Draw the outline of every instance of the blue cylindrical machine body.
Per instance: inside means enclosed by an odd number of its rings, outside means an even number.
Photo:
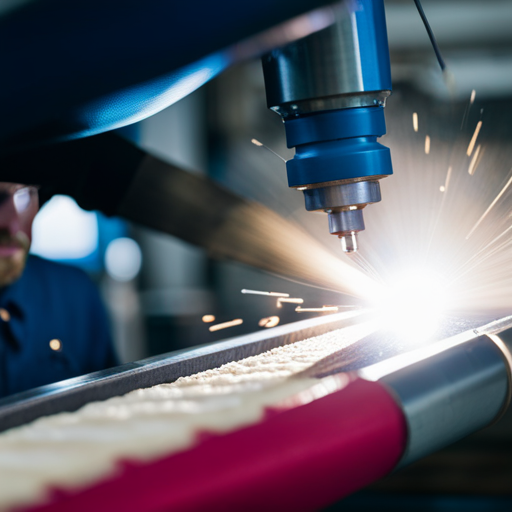
[[[337,24],[272,52],[263,59],[268,106],[283,116],[288,147],[296,147],[296,155],[287,165],[290,187],[302,187],[319,183],[385,176],[392,173],[390,151],[376,141],[385,133],[384,103],[391,90],[390,62],[383,0],[344,0],[340,5]]]
[[[300,187],[312,184],[374,176],[381,177],[392,173],[390,150],[377,142],[377,138],[383,135],[386,131],[383,106],[362,107],[323,112],[286,120],[285,125],[288,147],[296,147],[296,154],[287,164],[289,187]]]
[[[268,106],[282,116],[285,126],[288,147],[296,147],[296,155],[287,162],[288,186],[304,190],[307,211],[325,211],[329,217],[329,232],[341,238],[343,252],[355,252],[358,246],[356,235],[365,228],[361,209],[381,200],[379,179],[392,174],[390,150],[378,143],[377,138],[385,134],[384,104],[391,91],[390,61],[383,0],[342,0],[339,5],[337,22],[326,29],[271,52],[263,58]]]

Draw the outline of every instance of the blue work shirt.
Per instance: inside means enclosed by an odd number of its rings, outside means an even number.
[[[12,284],[0,290],[0,397],[23,391],[32,388],[114,366],[117,362],[110,335],[107,316],[96,286],[83,271],[73,267],[49,261],[36,256],[30,255],[21,278]]]

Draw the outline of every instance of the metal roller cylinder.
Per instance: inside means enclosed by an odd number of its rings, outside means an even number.
[[[380,379],[392,392],[403,409],[408,427],[408,444],[400,465],[403,466],[458,440],[494,422],[504,413],[510,402],[511,376],[510,356],[505,346],[495,342],[490,336],[481,336],[443,351],[425,359],[391,372]],[[507,335],[512,342],[512,330]]]

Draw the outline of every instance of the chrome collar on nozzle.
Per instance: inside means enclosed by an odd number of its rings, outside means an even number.
[[[362,210],[367,205],[381,200],[379,179],[393,173],[389,149],[378,143],[376,138],[385,134],[384,103],[391,90],[390,67],[383,0],[346,0],[341,3],[338,22],[330,27],[268,54],[263,59],[268,106],[283,117],[288,147],[296,147],[295,157],[287,162],[288,185],[304,192],[307,211],[324,211],[328,214],[330,233],[340,237],[343,251],[349,253],[358,250],[357,233],[365,229]]]

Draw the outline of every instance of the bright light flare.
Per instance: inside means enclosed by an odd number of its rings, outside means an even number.
[[[413,269],[397,276],[391,285],[383,288],[381,293],[374,303],[378,317],[383,329],[395,332],[399,337],[410,339],[411,341],[422,342],[430,338],[438,328],[442,316],[447,310],[449,303],[449,299],[446,289],[446,281],[439,275],[423,269]]]

